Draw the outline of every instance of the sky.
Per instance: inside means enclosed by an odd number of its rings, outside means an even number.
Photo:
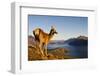
[[[66,40],[72,38],[77,37],[81,35],[82,36],[88,36],[88,17],[71,16],[54,16],[40,15],[28,15],[28,26],[29,30],[28,28],[29,32],[28,30],[28,35],[32,35],[33,37],[32,31],[37,28],[41,28],[44,32],[49,33],[52,25],[53,26],[55,27],[57,32],[59,33],[55,35],[54,36],[52,40]]]

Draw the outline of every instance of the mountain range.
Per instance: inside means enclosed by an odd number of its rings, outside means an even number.
[[[87,47],[88,43],[88,37],[84,36],[79,36],[75,38],[71,38],[67,40],[51,40],[49,44],[51,45],[54,44],[67,44],[73,46],[85,46],[86,45]],[[28,36],[28,44],[35,44],[35,38],[32,36]]]

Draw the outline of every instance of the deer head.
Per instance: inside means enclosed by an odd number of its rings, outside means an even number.
[[[51,29],[49,35],[51,35],[58,34],[58,33],[53,25],[52,27],[51,25]]]

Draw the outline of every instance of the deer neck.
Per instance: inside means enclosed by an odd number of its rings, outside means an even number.
[[[52,30],[50,30],[49,37],[49,41],[54,35],[54,34]]]

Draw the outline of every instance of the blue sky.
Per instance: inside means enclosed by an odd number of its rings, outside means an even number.
[[[33,35],[32,32],[34,29],[39,28],[43,29],[45,32],[49,33],[50,32],[51,26],[55,26],[56,30],[57,30],[58,34],[53,37],[53,40],[66,40],[70,38],[76,37],[81,35],[88,36],[88,17],[80,17],[76,16],[78,17],[74,16],[52,16],[38,15],[29,15],[28,18],[28,25],[29,29],[27,30],[29,30],[28,35]]]

